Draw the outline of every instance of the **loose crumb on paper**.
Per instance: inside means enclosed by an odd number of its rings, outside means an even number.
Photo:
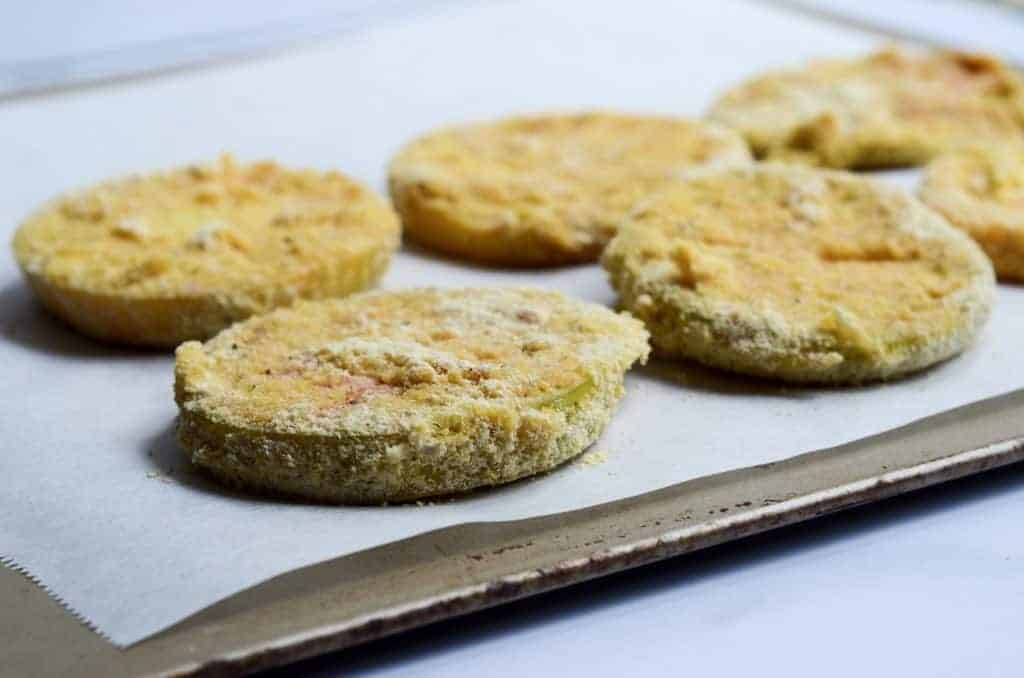
[[[591,467],[600,465],[606,462],[608,458],[608,451],[601,449],[603,450],[594,450],[584,453],[580,459],[580,464],[584,466]]]
[[[154,479],[164,483],[171,483],[175,482],[171,471],[165,472],[158,470],[153,470],[146,473],[146,477],[149,479]]]

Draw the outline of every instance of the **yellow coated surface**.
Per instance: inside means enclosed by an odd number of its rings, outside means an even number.
[[[677,119],[592,113],[514,118],[497,122],[449,128],[424,136],[403,150],[391,164],[390,181],[393,199],[410,237],[434,249],[480,262],[524,266],[554,265],[594,260],[615,232],[619,222],[638,199],[670,181],[695,163],[745,163],[751,157],[742,139],[731,131],[699,122]]]
[[[770,73],[751,80],[728,92],[714,106],[709,117],[743,132],[759,157],[806,162],[839,168],[863,168],[922,164],[945,150],[983,141],[1001,141],[1024,138],[1024,81],[995,57],[948,52],[913,54],[887,49],[860,59],[815,62],[802,69]]]
[[[239,318],[299,299],[341,295],[364,288],[382,272],[399,239],[398,219],[383,200],[339,173],[288,170],[269,162],[241,166],[227,155],[214,164],[108,182],[56,200],[26,220],[13,241],[16,258],[43,299],[60,314],[109,338],[132,341],[131,331],[116,327],[119,322],[144,334],[152,313],[174,314],[173,304],[215,306],[220,315],[193,329],[203,338]],[[138,337],[140,343],[175,343],[175,327],[166,327],[167,342],[158,337]],[[94,318],[107,308],[113,309],[106,328]],[[158,318],[151,317],[148,325],[156,326]]]
[[[699,173],[658,195],[634,213],[605,256],[619,288],[628,287],[634,313],[657,316],[659,303],[675,303],[676,324],[722,321],[723,328],[705,349],[722,353],[709,359],[728,366],[731,360],[755,360],[758,352],[793,353],[779,358],[797,372],[805,368],[810,379],[817,368],[825,372],[849,360],[887,370],[932,345],[944,344],[967,331],[984,299],[977,288],[991,292],[991,272],[977,248],[939,218],[901,192],[850,175],[786,166],[768,166],[747,170]],[[686,352],[693,347],[667,346],[669,352]],[[685,339],[664,337],[662,343]],[[657,346],[660,334],[651,328]]]
[[[471,289],[450,291],[428,290],[360,295],[347,300],[306,303],[248,320],[202,345],[192,342],[178,349],[179,376],[186,392],[211,415],[251,426],[372,428],[383,412],[389,420],[419,409],[448,410],[468,401],[501,402],[519,409],[553,404],[611,371],[619,373],[646,351],[644,333],[638,322],[596,306],[571,301],[555,293],[532,290]]]
[[[506,482],[551,469],[580,453],[601,434],[622,395],[624,371],[648,354],[647,333],[636,319],[547,291],[519,289],[426,290],[368,293],[342,300],[304,302],[237,324],[204,344],[189,342],[177,348],[176,396],[181,412],[179,439],[194,461],[231,484],[336,502],[375,503],[439,495]]]
[[[980,244],[991,259],[1000,277],[1011,281],[1024,281],[1024,144],[1009,143],[965,149],[940,156],[928,166],[922,185],[921,197],[927,204],[941,213],[955,225],[965,230]]]

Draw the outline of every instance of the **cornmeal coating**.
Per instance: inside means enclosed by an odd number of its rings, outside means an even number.
[[[834,168],[870,168],[921,165],[944,151],[979,142],[1024,138],[1024,84],[1018,74],[998,59],[989,55],[948,52],[910,53],[891,48],[857,59],[813,62],[802,69],[771,72],[747,82],[728,92],[714,105],[708,117],[741,131],[759,158],[809,163]]]
[[[409,237],[431,249],[483,264],[523,267],[557,266],[595,260],[635,201],[677,177],[680,172],[696,164],[750,162],[749,150],[739,134],[715,125],[677,118],[635,116],[605,113],[522,117],[442,129],[416,140],[397,155],[390,166],[390,192]]]
[[[1024,144],[1007,144],[965,149],[940,156],[927,166],[919,196],[928,205],[945,216],[951,223],[967,232],[979,243],[992,262],[1000,279],[1024,283]]]
[[[184,340],[208,338],[237,320],[301,299],[341,296],[368,288],[383,274],[400,238],[400,224],[387,203],[363,186],[338,173],[288,170],[270,162],[242,165],[226,155],[213,164],[112,181],[55,200],[30,217],[16,233],[12,248],[29,284],[46,307],[82,333],[107,341],[171,348]]]
[[[623,306],[647,324],[655,352],[665,357],[693,359],[714,367],[795,382],[850,383],[898,377],[958,354],[973,341],[989,315],[995,297],[992,266],[975,243],[913,197],[878,182],[845,173],[797,166],[768,164],[744,169],[697,172],[638,207],[606,250],[603,261]]]
[[[181,413],[179,439],[194,462],[230,484],[331,502],[370,503],[411,500],[500,484],[550,469],[579,454],[601,434],[622,394],[624,371],[648,355],[647,334],[640,321],[596,305],[573,300],[553,291],[496,288],[362,293],[342,300],[302,302],[235,325],[204,344],[189,341],[177,349],[175,393]]]

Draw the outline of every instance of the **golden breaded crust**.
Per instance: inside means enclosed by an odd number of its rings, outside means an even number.
[[[989,315],[994,299],[993,270],[981,250],[967,237],[907,193],[843,172],[771,164],[727,171],[699,171],[638,207],[606,250],[603,261],[624,306],[647,324],[655,351],[662,356],[693,359],[714,367],[796,382],[859,382],[900,376],[955,355],[971,343]]]
[[[195,463],[229,483],[332,502],[377,503],[448,494],[503,483],[550,469],[583,451],[601,434],[623,392],[624,371],[648,354],[646,330],[634,318],[548,291],[524,289],[422,290],[395,292],[371,292],[340,300],[304,302],[234,325],[206,343],[188,342],[177,349],[175,397],[181,412],[179,438]]]
[[[525,117],[443,129],[418,139],[399,153],[390,166],[390,192],[409,237],[432,249],[480,263],[527,267],[554,266],[595,260],[634,201],[669,181],[693,164],[750,162],[750,154],[743,140],[735,133],[714,125],[681,119],[590,113]]]
[[[799,70],[773,72],[753,79],[728,92],[713,107],[708,117],[741,131],[760,158],[801,162],[836,168],[864,168],[918,165],[926,162],[939,153],[968,144],[1024,137],[1024,81],[1002,62],[991,56],[950,52],[911,54],[888,48],[860,59],[815,62]]]
[[[951,223],[967,232],[979,243],[991,260],[999,278],[1024,283],[1024,144],[1007,144],[959,150],[941,156],[927,166],[919,196],[928,205],[945,216]]]
[[[291,171],[269,162],[241,166],[228,155],[213,164],[108,182],[79,193],[60,197],[29,218],[16,232],[13,250],[29,284],[46,307],[85,334],[104,340],[148,346],[172,346],[189,339],[205,339],[237,320],[301,299],[340,296],[368,288],[383,274],[401,236],[397,216],[381,198],[338,172]]]

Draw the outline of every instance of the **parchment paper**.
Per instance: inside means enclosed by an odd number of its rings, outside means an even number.
[[[112,349],[79,337],[45,316],[30,299],[8,254],[0,262],[0,489],[0,557],[28,573],[116,644],[133,643],[232,593],[294,568],[460,522],[519,519],[618,499],[715,472],[771,461],[865,436],[1021,385],[1020,337],[1024,335],[1024,289],[1002,287],[997,311],[980,344],[963,357],[900,383],[849,390],[786,388],[683,365],[652,364],[629,375],[627,396],[603,439],[593,448],[607,453],[607,462],[595,465],[571,464],[551,474],[449,503],[379,508],[335,508],[247,498],[187,473],[173,436],[172,359],[166,355]],[[460,5],[289,55],[78,92],[0,103],[0,221],[8,233],[33,207],[57,192],[113,175],[197,161],[229,148],[246,160],[272,156],[287,164],[340,168],[382,188],[384,164],[400,143],[437,124],[527,110],[596,107],[700,114],[714,92],[751,72],[816,56],[855,53],[872,46],[864,37],[756,5],[724,3],[602,3],[576,2]],[[606,304],[614,299],[601,271],[594,266],[534,274],[487,271],[409,251],[397,257],[385,286],[537,284]]]

